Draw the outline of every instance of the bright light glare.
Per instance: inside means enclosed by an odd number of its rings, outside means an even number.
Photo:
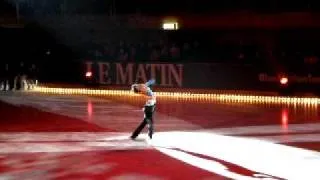
[[[161,152],[172,157],[199,168],[233,179],[259,179],[256,174],[251,177],[244,175],[238,174],[222,164],[214,160],[198,157],[187,152],[199,154],[219,159],[259,173],[259,176],[264,174],[280,178],[289,179],[316,179],[320,179],[320,173],[318,169],[320,166],[320,153],[313,151],[277,144],[265,141],[247,138],[233,137],[219,135],[211,133],[193,132],[166,132],[164,133],[157,133],[153,140],[151,142],[153,146]]]
[[[88,78],[92,77],[92,72],[86,72],[86,75],[84,75]]]
[[[178,28],[178,23],[163,23],[162,28],[165,30],[177,30]]]
[[[288,78],[284,77],[283,76],[280,80],[280,82],[282,85],[286,85],[288,82]]]

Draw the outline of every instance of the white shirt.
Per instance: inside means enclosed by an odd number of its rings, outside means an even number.
[[[152,92],[152,90],[148,87],[147,86],[146,96],[148,96],[148,100],[146,102],[145,106],[154,106],[156,103],[156,96],[154,92]]]

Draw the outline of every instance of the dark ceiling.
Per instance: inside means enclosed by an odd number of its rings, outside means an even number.
[[[320,11],[320,0],[301,0],[297,1],[279,0],[223,0],[219,1],[209,0],[145,0],[95,0],[90,1],[86,0],[21,0],[20,9],[21,13],[25,15],[37,13],[67,12],[70,13],[87,13],[91,14],[102,13],[110,13],[111,10],[115,10],[119,14],[133,13],[138,12],[153,15],[159,15],[183,13],[189,13],[187,14],[195,13],[199,14],[200,13],[204,14],[208,13],[236,11],[247,11],[262,12],[266,13],[279,12],[306,11]],[[0,0],[0,12],[1,14],[14,11],[14,2],[17,0]],[[12,4],[5,3],[5,1],[6,1]]]

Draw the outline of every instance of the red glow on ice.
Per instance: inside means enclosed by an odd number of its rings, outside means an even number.
[[[288,127],[288,109],[284,108],[283,110],[282,108],[281,119],[282,127],[283,129],[287,129]]]
[[[89,99],[87,107],[88,119],[91,120],[92,119],[93,107],[92,103]]]

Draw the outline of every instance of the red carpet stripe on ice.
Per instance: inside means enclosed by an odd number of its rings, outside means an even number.
[[[0,125],[0,131],[5,132],[87,132],[85,131],[97,132],[112,131],[111,129],[107,129],[99,127],[95,125],[78,119],[47,112],[44,112],[34,108],[30,107],[23,106],[17,107],[6,103],[0,102],[0,118],[1,116]]]

